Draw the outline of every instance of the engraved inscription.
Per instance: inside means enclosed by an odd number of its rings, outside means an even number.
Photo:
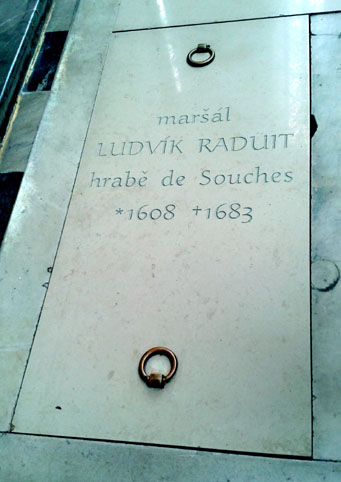
[[[222,187],[228,192],[231,186],[270,185],[279,185],[284,186],[294,182],[295,176],[293,170],[278,169],[256,165],[249,167],[256,152],[290,150],[295,138],[295,132],[258,134],[251,135],[223,135],[219,137],[182,137],[169,135],[162,139],[116,140],[110,142],[98,141],[96,157],[115,160],[122,157],[142,159],[153,155],[157,164],[164,164],[165,160],[174,156],[181,159],[189,152],[194,153],[199,162],[204,157],[209,163],[219,153],[226,156],[226,169],[217,169],[213,166],[191,170],[190,176],[179,169],[169,169],[156,175],[153,170],[129,166],[130,169],[118,171],[114,167],[104,176],[93,170],[90,174],[88,188],[99,190],[126,190],[167,188],[191,190],[191,186],[212,187]],[[135,220],[170,221],[181,215],[188,216],[191,209],[178,206],[174,200],[168,199],[164,205],[151,206],[143,203],[139,207],[123,206],[113,208],[116,215],[124,215],[122,219]],[[238,219],[242,224],[247,224],[254,220],[254,208],[235,201],[228,201],[212,206],[206,206],[196,199],[192,211],[198,220],[219,219],[233,220]],[[200,114],[156,115],[157,126],[172,126],[189,124],[224,123],[233,121],[231,107],[221,107],[215,111],[205,107]],[[251,153],[245,169],[230,168],[231,155],[237,156],[245,150]]]

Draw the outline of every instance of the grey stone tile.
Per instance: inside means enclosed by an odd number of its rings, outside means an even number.
[[[47,31],[69,30],[79,5],[79,0],[57,0],[55,3],[49,24],[48,23]]]
[[[341,14],[312,16],[312,107],[318,127],[313,139],[312,161],[312,281],[314,286],[312,303],[313,315],[312,333],[314,412],[314,457],[341,461],[341,347],[340,313],[341,309],[341,284],[338,280],[341,266],[340,237],[341,215],[340,166],[341,151],[339,141],[341,125],[340,118],[341,100],[338,94],[341,88],[340,66],[341,62],[340,40],[341,22]]]
[[[107,482],[111,481],[126,482],[225,482],[275,482],[280,481],[301,482],[305,481],[314,482],[338,482],[341,477],[341,464],[283,459],[256,457],[175,449],[89,441],[30,436],[26,435],[8,434],[0,437],[0,450],[3,458],[0,467],[0,479],[9,482]]]
[[[4,364],[0,364],[0,378],[2,382],[2,394],[0,398],[0,430],[8,430],[16,398],[20,385],[30,347],[46,291],[46,283],[49,279],[47,268],[53,264],[88,126],[108,44],[112,29],[112,21],[117,12],[118,0],[103,0],[101,10],[93,0],[83,0],[68,38],[41,125],[36,138],[22,184],[1,249],[0,258],[0,337],[2,341],[0,351],[13,353]],[[96,22],[92,21],[96,15]]]
[[[116,31],[135,29],[181,25],[196,24],[220,21],[230,21],[271,17],[278,16],[331,12],[341,10],[340,0],[321,0],[317,1],[305,0],[298,1],[294,0],[247,0],[241,1],[235,0],[231,1],[213,0],[209,2],[201,0],[192,1],[174,0],[146,0],[142,1],[130,0],[122,0],[118,19],[115,27]]]
[[[20,96],[17,113],[6,141],[4,145],[0,160],[0,172],[4,173],[9,172],[24,172],[26,167],[31,150],[45,107],[49,97],[49,92],[36,92],[32,93],[25,93]]]

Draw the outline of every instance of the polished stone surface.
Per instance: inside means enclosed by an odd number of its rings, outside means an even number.
[[[71,26],[77,11],[80,1],[81,0],[56,0],[54,4],[53,10],[52,14],[51,19],[47,27],[47,32],[54,31],[58,31],[69,30]]]
[[[38,128],[49,97],[49,92],[39,92],[35,93],[22,93],[18,102],[17,112],[12,122],[11,128],[1,153],[0,162],[0,173],[13,172],[24,172],[26,168],[29,157]]]
[[[203,23],[240,20],[275,16],[292,15],[333,11],[341,10],[341,0],[243,0],[198,0],[194,1],[172,0],[146,0],[139,2],[135,0],[121,0],[119,14],[116,23],[112,22],[112,26],[115,31],[146,28],[164,27],[178,25],[186,25],[198,23]]]
[[[271,482],[339,482],[341,478],[341,464],[298,460],[269,458],[202,452],[196,451],[110,443],[8,434],[0,437],[1,462],[0,467],[0,479],[7,482],[110,482]]]
[[[300,17],[119,34],[112,39],[61,242],[13,424],[19,432],[36,433],[277,454],[311,455],[311,430],[309,254],[309,119],[308,17]],[[173,348],[180,361],[175,379],[161,392],[146,388],[137,377],[138,358],[150,347],[159,345]],[[188,66],[185,59],[191,47],[197,45],[200,35],[216,49],[216,58],[209,66],[199,69]],[[101,399],[101,415],[96,411]]]
[[[8,430],[39,315],[50,275],[48,269],[53,263],[87,129],[110,35],[111,27],[108,23],[108,12],[113,16],[117,8],[117,0],[105,0],[100,11],[91,0],[84,0],[81,5],[67,42],[41,126],[40,126],[24,178],[0,254],[0,320],[1,350],[0,377],[2,384],[2,393],[0,399],[0,430]],[[92,21],[96,14],[96,24]]]
[[[340,40],[341,24],[341,14],[331,16],[327,15],[312,17],[312,111],[316,118],[318,127],[312,142],[312,255],[313,309],[313,372],[314,382],[313,386],[314,400],[314,457],[336,460],[341,460],[341,333],[340,324],[341,302],[341,284],[339,277],[341,265],[340,242],[341,210],[340,167],[341,148],[339,142],[341,101],[337,93],[341,88],[340,68],[341,62]]]

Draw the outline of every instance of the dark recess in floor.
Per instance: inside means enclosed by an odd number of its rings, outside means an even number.
[[[0,174],[0,247],[2,242],[7,226],[17,195],[22,180],[23,174],[22,172],[13,172],[11,173]]]
[[[54,32],[48,32],[45,34],[43,43],[32,73],[30,78],[25,88],[25,90],[29,92],[36,91],[46,91],[51,89],[52,84],[55,74],[63,49],[67,37],[68,31],[56,31]]]

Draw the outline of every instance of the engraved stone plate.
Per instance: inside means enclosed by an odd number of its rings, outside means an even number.
[[[309,54],[307,16],[113,34],[57,256],[14,419],[15,432],[55,435],[250,452],[310,456],[311,448],[309,236]],[[148,387],[138,378],[138,362],[145,350],[159,345],[169,347],[178,356],[179,368],[174,378],[163,390]],[[187,52],[204,42],[211,45],[217,56],[207,67],[193,68],[186,63]],[[63,150],[63,138],[55,142]]]

